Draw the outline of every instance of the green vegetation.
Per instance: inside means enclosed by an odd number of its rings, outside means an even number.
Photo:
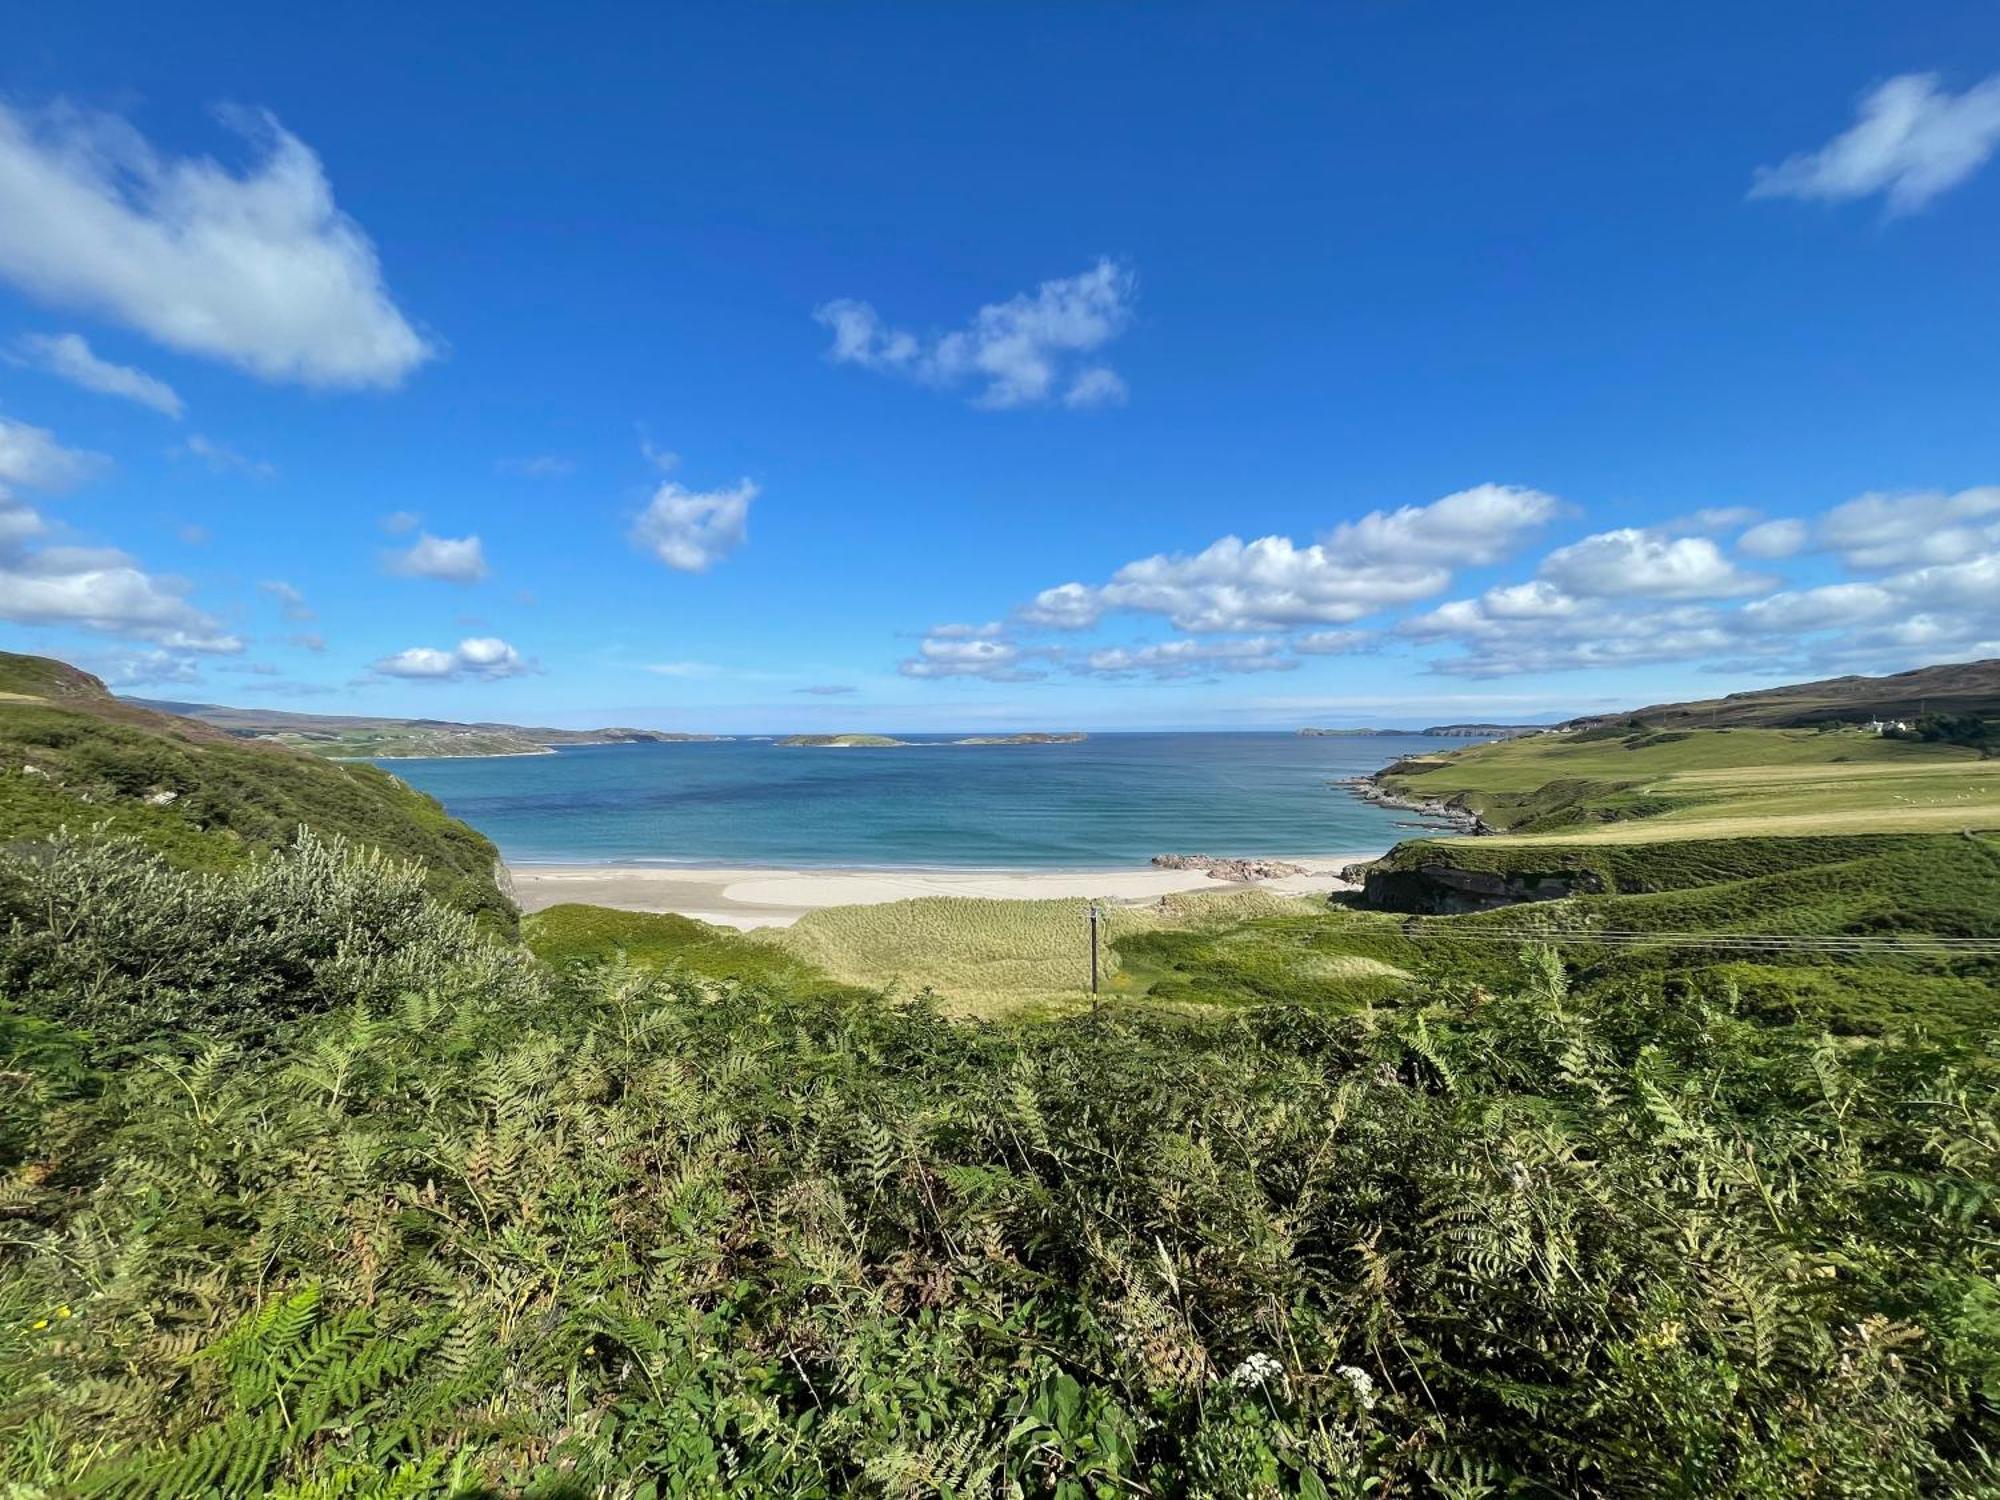
[[[1572,721],[1577,728],[1637,723],[1656,729],[1711,728],[1780,728],[1835,724],[1859,725],[1872,720],[1911,720],[1932,713],[2000,718],[2000,658],[1980,661],[1937,665],[1877,678],[1849,676],[1732,694],[1716,699],[1655,705],[1633,711]]]
[[[59,663],[0,662],[0,1495],[375,1497],[1049,1496],[1051,1500],[1329,1500],[1342,1496],[1960,1496],[2000,1488],[2000,835],[1933,822],[1925,796],[1974,807],[1993,765],[1968,746],[1821,732],[1586,730],[1405,764],[1396,781],[1412,795],[1462,797],[1513,834],[1400,845],[1346,906],[1250,890],[1107,908],[1102,1001],[1088,1002],[1085,902],[918,901],[813,913],[788,930],[740,934],[682,918],[563,905],[529,917],[513,943],[484,842],[374,767],[333,765],[121,704]],[[1442,893],[1491,910],[1410,918],[1367,903]],[[1817,837],[1775,837],[1809,806],[1825,812]]]
[[[842,734],[798,734],[784,737],[775,742],[780,746],[793,747],[819,747],[842,748],[899,747],[906,746],[909,742],[892,737],[873,734],[846,733]]]
[[[280,734],[268,737],[277,742],[331,758],[350,759],[443,758],[553,754],[552,749],[516,734],[497,731],[441,731],[414,729],[359,730],[327,735]]]
[[[779,945],[676,914],[632,912],[578,904],[561,904],[526,917],[522,923],[523,940],[543,962],[560,967],[621,961],[652,970],[669,971],[701,979],[781,985],[787,989],[815,993],[837,991],[841,986]]]
[[[487,839],[447,815],[439,804],[371,765],[335,765],[276,746],[241,742],[192,722],[118,703],[97,680],[57,662],[0,652],[0,826],[9,840],[42,839],[65,827],[75,830],[97,827],[137,838],[180,866],[211,870],[241,867],[255,851],[288,845],[301,826],[348,838],[422,865],[433,894],[511,933],[514,909],[496,883],[497,852]]]
[[[1068,1011],[1086,1002],[1089,967],[1087,900],[996,901],[949,897],[927,897],[908,901],[812,911],[791,927],[752,934],[751,940],[773,946],[849,984],[907,995],[929,988],[954,1013],[983,1015]],[[1168,929],[1208,929],[1276,911],[1302,913],[1316,909],[1305,900],[1251,891],[1178,894],[1144,906],[1105,905],[1102,957],[1103,993],[1131,997],[1149,993],[1152,970],[1127,967],[1125,938]]]
[[[1066,1020],[970,1024],[871,997],[577,959],[590,940],[633,951],[651,928],[573,926],[556,967],[497,943],[379,863],[313,844],[222,875],[176,871],[127,845],[0,857],[12,1007],[0,1012],[0,1157],[8,1222],[0,1278],[0,1483],[16,1494],[1204,1497],[1596,1495],[1877,1496],[1991,1493],[2000,1398],[2000,1096],[1992,1037],[1847,1039],[1744,1009],[1732,984],[1705,976],[1580,982],[1546,950],[1487,952],[1477,974],[1439,965],[1391,1005],[1165,1009],[1122,1003]],[[239,943],[212,986],[187,958],[233,930],[349,934],[334,943]],[[1284,915],[1247,925],[1321,923],[1358,941],[1398,941],[1389,919]]]
[[[1892,739],[1958,745],[1975,750],[1987,757],[2000,756],[2000,723],[1975,713],[1958,714],[1925,714],[1907,728],[1893,728],[1885,732]]]
[[[1618,843],[1641,840],[1902,832],[2000,828],[2000,763],[1961,745],[1909,742],[1868,733],[1801,730],[1696,730],[1668,732],[1611,728],[1508,740],[1436,757],[1405,760],[1376,779],[1399,795],[1455,801],[1509,835]]]
[[[953,744],[975,746],[1065,744],[1083,742],[1089,737],[1085,734],[1076,732],[1054,733],[1032,732],[1003,735],[969,736],[955,740]]]
[[[642,742],[714,741],[721,736],[618,727],[583,730],[354,715],[325,715],[152,700],[132,700],[142,706],[218,728],[235,737],[266,740],[334,758],[415,758],[542,754],[557,746]]]

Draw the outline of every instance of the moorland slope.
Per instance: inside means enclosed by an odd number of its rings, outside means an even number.
[[[445,813],[441,805],[374,766],[331,762],[273,742],[241,740],[216,727],[117,699],[96,677],[52,659],[0,652],[0,837],[13,844],[47,837],[63,827],[131,836],[183,868],[218,870],[240,866],[254,853],[290,845],[302,826],[421,864],[434,894],[511,932],[515,908],[499,885],[497,849],[482,835]]]

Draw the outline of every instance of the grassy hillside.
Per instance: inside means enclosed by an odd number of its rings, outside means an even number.
[[[1511,836],[1614,843],[1723,837],[2000,829],[2000,763],[1962,746],[1895,740],[1859,731],[1770,730],[1598,731],[1533,736],[1400,763],[1377,778],[1381,786],[1407,796],[1456,800]]]
[[[1721,698],[1655,705],[1613,715],[1587,717],[1572,722],[1580,726],[1615,725],[1638,721],[1652,728],[1729,727],[1800,727],[1826,722],[1860,723],[1872,719],[1914,719],[1925,713],[1968,714],[2000,719],[2000,658],[1973,662],[1938,665],[1878,678],[1849,676],[1732,694]]]
[[[276,745],[238,741],[217,729],[117,701],[96,678],[48,659],[0,653],[0,836],[10,841],[45,838],[60,828],[99,827],[136,838],[185,868],[224,869],[242,865],[254,851],[289,845],[302,825],[421,863],[436,895],[511,932],[515,919],[512,903],[496,883],[497,850],[483,836],[447,815],[438,803],[373,766],[336,764]]]
[[[336,758],[398,758],[512,755],[542,753],[557,746],[643,742],[710,741],[719,736],[619,727],[576,730],[491,723],[349,715],[322,715],[187,702],[134,699],[136,705],[208,725],[239,738],[268,740]]]

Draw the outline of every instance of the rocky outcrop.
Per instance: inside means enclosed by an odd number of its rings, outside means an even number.
[[[1384,772],[1344,779],[1338,783],[1359,799],[1386,809],[1411,812],[1444,828],[1472,835],[1482,835],[1494,832],[1465,802],[1463,793],[1447,799],[1410,797],[1386,788],[1376,777],[1396,769],[1392,765]]]
[[[1200,854],[1162,854],[1154,857],[1151,862],[1156,868],[1198,871],[1218,880],[1240,883],[1311,873],[1306,866],[1279,860],[1247,858],[1229,858]]]
[[[1494,910],[1509,906],[1605,892],[1607,885],[1600,873],[1587,867],[1541,871],[1496,871],[1467,869],[1440,858],[1403,864],[1390,860],[1348,867],[1342,876],[1361,885],[1361,903],[1379,910],[1424,915],[1452,915]]]

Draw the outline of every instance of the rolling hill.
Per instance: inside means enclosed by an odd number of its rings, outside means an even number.
[[[178,866],[222,870],[243,865],[254,852],[289,845],[302,825],[422,864],[432,894],[511,933],[517,916],[497,877],[498,852],[485,837],[447,814],[438,803],[374,766],[332,762],[270,740],[246,740],[210,724],[118,699],[96,677],[53,659],[0,652],[0,830],[10,842],[93,828],[136,838]]]
[[[142,708],[197,721],[237,738],[271,740],[326,756],[352,758],[462,757],[545,753],[559,746],[648,742],[709,742],[727,737],[626,727],[608,727],[579,730],[480,722],[346,715],[320,715],[276,710],[235,708],[214,704],[133,698],[127,701]]]
[[[1940,664],[1882,677],[1846,676],[1731,694],[1719,698],[1653,705],[1620,713],[1579,717],[1564,724],[1563,728],[1587,728],[1638,721],[1650,728],[1791,728],[1831,722],[1857,723],[1873,719],[1914,719],[1926,713],[2000,717],[2000,658],[1964,663]]]

